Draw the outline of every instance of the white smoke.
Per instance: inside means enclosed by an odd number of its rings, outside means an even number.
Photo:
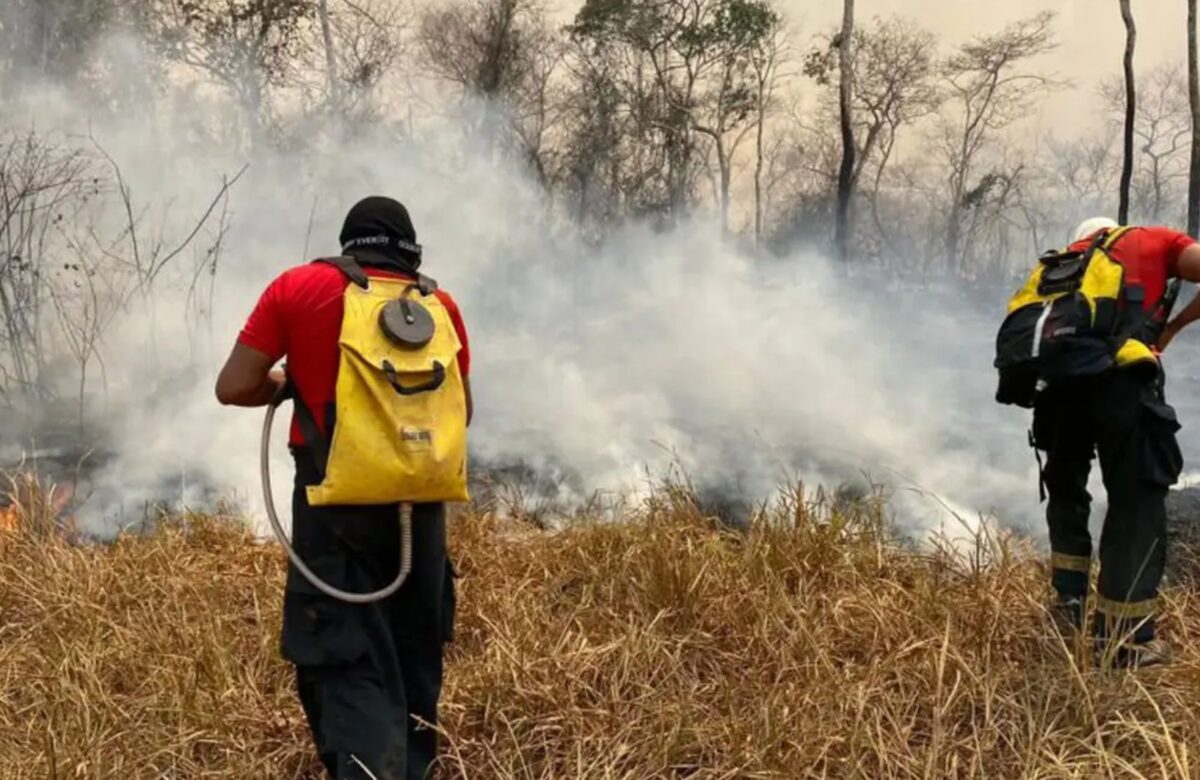
[[[228,196],[228,229],[215,282],[211,323],[184,316],[195,261],[190,255],[160,286],[152,308],[134,307],[106,337],[109,435],[119,457],[102,472],[79,516],[90,530],[101,534],[137,516],[146,502],[170,496],[184,504],[210,500],[213,489],[240,498],[251,513],[259,513],[257,454],[261,411],[218,407],[212,392],[214,377],[260,291],[276,274],[311,257],[335,252],[339,222],[352,203],[366,194],[389,194],[408,205],[426,252],[425,270],[458,299],[471,335],[476,421],[470,435],[473,455],[488,463],[519,462],[566,471],[581,499],[589,490],[638,491],[676,460],[700,483],[739,485],[753,498],[793,480],[830,484],[870,477],[894,486],[896,513],[911,527],[935,528],[993,513],[1011,524],[1028,525],[1037,512],[1034,461],[1024,442],[1025,417],[992,401],[991,341],[1002,300],[982,306],[955,289],[904,285],[883,271],[847,275],[813,252],[762,260],[721,235],[717,220],[700,213],[666,234],[633,224],[606,236],[598,249],[573,233],[515,162],[464,141],[462,115],[430,120],[413,138],[381,128],[337,130],[315,124],[304,152],[263,152],[248,160],[185,130],[214,122],[227,107],[211,99],[118,120],[91,117],[63,90],[48,90],[11,121],[44,131],[89,132],[121,166],[135,200],[152,216],[168,214],[166,232],[183,230],[205,209],[224,178],[250,165]],[[282,507],[289,473],[282,422],[276,427],[275,480]]]

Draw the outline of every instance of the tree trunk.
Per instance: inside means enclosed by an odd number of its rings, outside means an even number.
[[[1151,221],[1155,224],[1159,223],[1163,200],[1164,200],[1163,183],[1161,168],[1161,160],[1156,157],[1152,162],[1153,205],[1151,211]]]
[[[947,266],[954,271],[960,271],[965,264],[960,260],[960,247],[962,239],[962,223],[963,217],[961,201],[961,195],[957,195],[954,200],[948,219],[946,237]]]
[[[317,8],[319,16],[326,58],[328,90],[330,103],[336,109],[341,105],[337,56],[335,52],[332,29],[328,7],[328,0],[320,0]]]
[[[716,149],[718,157],[722,235],[728,236],[730,231],[731,190],[732,168],[729,152],[726,148],[722,138],[718,136],[716,140]]]
[[[78,418],[78,430],[82,439],[85,431],[86,419],[86,395],[88,358],[86,355],[80,359],[80,373],[78,387],[78,406],[77,410]]]
[[[237,87],[237,92],[244,114],[246,130],[251,151],[262,148],[266,130],[263,117],[265,99],[263,86],[258,72],[251,66],[247,65],[243,68],[244,79]]]
[[[1136,99],[1134,68],[1134,56],[1136,41],[1136,27],[1131,8],[1131,0],[1120,0],[1120,7],[1126,30],[1126,44],[1124,58],[1124,71],[1126,99],[1124,130],[1124,157],[1120,185],[1118,222],[1123,225],[1128,223],[1129,215],[1130,190],[1133,170],[1134,138]]]
[[[851,204],[855,155],[851,110],[853,82],[852,55],[851,51],[854,25],[854,0],[844,0],[843,11],[843,21],[839,49],[840,86],[839,91],[842,157],[838,180],[835,240],[840,260],[844,263],[849,261],[850,208]]]
[[[758,87],[758,120],[756,130],[756,158],[754,176],[754,244],[756,249],[761,249],[763,236],[763,180],[765,149],[764,151],[765,111],[765,84],[760,76]]]
[[[1188,214],[1188,233],[1195,238],[1200,234],[1200,56],[1197,44],[1197,0],[1188,0],[1188,47],[1189,91],[1192,122],[1192,139],[1189,181]]]
[[[874,224],[880,239],[886,241],[888,235],[883,226],[879,210],[879,197],[883,174],[892,154],[895,142],[897,128],[894,124],[889,130],[887,139],[882,148],[880,160],[876,169],[870,197],[870,205]]]
[[[0,283],[0,307],[4,316],[9,338],[9,346],[20,389],[23,396],[28,393],[31,378],[27,366],[20,329],[17,324],[14,308],[4,287]]]
[[[767,189],[764,179],[767,155],[765,129],[769,103],[775,92],[778,62],[782,54],[784,34],[778,25],[760,46],[753,60],[756,80],[756,106],[754,192],[754,246],[760,251],[765,241],[765,220]]]

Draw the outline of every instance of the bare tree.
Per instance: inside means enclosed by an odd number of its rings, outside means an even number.
[[[531,50],[527,62],[524,76],[515,87],[506,107],[506,117],[516,150],[547,193],[552,192],[554,182],[560,174],[557,157],[562,153],[550,143],[551,136],[563,122],[566,111],[564,89],[559,84],[559,78],[566,55],[566,44],[550,27],[546,17],[539,13],[530,20],[528,40]]]
[[[102,346],[106,331],[137,295],[148,301],[156,281],[193,242],[213,215],[216,200],[179,239],[168,236],[165,219],[154,232],[142,227],[154,209],[135,205],[118,164],[97,145],[90,149],[29,133],[7,136],[0,145],[0,343],[0,388],[6,397],[45,400],[54,397],[71,376],[76,380],[82,421],[84,397],[93,365],[98,365],[105,380]],[[74,362],[77,373],[49,370],[65,356]],[[219,200],[236,181],[234,177],[218,192]],[[111,229],[113,218],[124,216],[122,227]]]
[[[106,332],[121,312],[125,293],[121,286],[125,281],[120,273],[104,260],[103,254],[98,256],[89,251],[90,242],[86,236],[81,239],[70,237],[65,246],[69,259],[46,287],[59,324],[59,331],[78,370],[77,383],[77,420],[81,433],[85,426],[87,389],[91,363],[96,362],[101,370],[103,387],[107,393],[107,376],[101,344]]]
[[[0,73],[7,77],[2,81],[10,90],[19,87],[24,76],[35,75],[51,79],[68,79],[76,76],[85,65],[94,43],[110,32],[119,20],[120,0],[6,0],[0,7]]]
[[[220,196],[221,206],[213,228],[208,230],[203,249],[198,245],[195,252],[191,278],[188,285],[187,304],[187,319],[191,322],[187,330],[193,362],[200,353],[200,345],[212,344],[214,317],[214,301],[220,260],[231,222],[231,212],[229,204],[229,190],[226,186],[224,194]],[[302,256],[308,257],[307,246]],[[229,185],[227,177],[222,183]]]
[[[101,252],[112,261],[132,274],[133,282],[120,302],[123,307],[136,294],[145,299],[150,296],[157,280],[192,244],[217,211],[228,193],[247,171],[249,166],[245,165],[232,177],[225,177],[216,194],[182,237],[177,239],[167,235],[161,230],[147,238],[141,225],[143,210],[137,207],[120,165],[105,149],[93,141],[96,150],[108,164],[125,221],[123,228],[111,241],[102,242],[98,236],[94,236]]]
[[[334,131],[349,131],[379,122],[380,102],[375,90],[389,74],[394,72],[406,49],[407,14],[405,8],[392,0],[321,0],[316,9],[319,21],[320,46],[301,46],[285,81],[279,80],[280,86],[297,87],[304,97],[304,109],[309,116],[320,116],[332,113],[346,121],[328,128]]]
[[[8,117],[14,117],[23,97],[36,94],[36,89],[47,84],[71,87],[73,101],[86,105],[87,112],[97,117],[145,112],[161,92],[163,71],[154,57],[139,57],[135,67],[131,67],[130,56],[136,49],[139,55],[150,47],[135,34],[145,0],[1,0],[0,5],[0,99]],[[120,45],[110,45],[119,35]]]
[[[430,8],[421,19],[418,39],[425,60],[435,76],[457,85],[465,95],[484,99],[482,122],[472,129],[482,132],[499,147],[515,148],[545,185],[551,180],[545,138],[558,119],[559,106],[555,104],[553,82],[564,56],[564,44],[548,23],[542,6],[532,0],[460,0]]]
[[[501,98],[512,90],[524,75],[522,68],[530,53],[528,47],[532,42],[525,40],[525,22],[534,9],[529,0],[461,0],[430,7],[421,19],[419,32],[421,49],[426,60],[437,75],[467,88],[471,93],[488,98]]]
[[[405,11],[400,5],[387,0],[343,0],[333,18],[336,48],[340,55],[339,75],[344,83],[344,90],[356,101],[362,101],[395,65],[404,51],[407,25]]]
[[[330,99],[335,108],[341,106],[340,91],[340,82],[338,58],[334,45],[333,27],[330,16],[328,0],[319,0],[316,10],[319,18],[326,61],[326,74]]]
[[[781,18],[766,3],[740,2],[720,6],[715,13],[717,25],[721,32],[713,85],[706,91],[702,89],[698,97],[699,106],[693,111],[693,129],[711,139],[718,167],[718,183],[715,189],[723,233],[729,234],[734,154],[754,127],[753,116],[757,105],[761,114],[765,112],[765,84],[762,79],[772,77],[766,65],[760,66],[755,63],[765,47],[773,46],[782,23]]]
[[[778,138],[769,151],[766,192],[774,203],[771,215],[773,240],[775,244],[804,243],[828,249],[836,208],[835,195],[842,154],[839,128],[832,113],[814,115],[804,112],[802,104],[794,103],[782,119]]]
[[[1118,221],[1122,224],[1127,224],[1129,218],[1130,194],[1133,171],[1134,140],[1136,109],[1136,93],[1134,67],[1134,57],[1136,42],[1136,26],[1131,7],[1130,0],[1120,0],[1120,9],[1126,32],[1126,42],[1123,61],[1125,93],[1124,153],[1119,195]]]
[[[855,191],[859,191],[864,175],[870,178],[868,197],[875,226],[881,236],[886,233],[879,210],[879,193],[902,128],[933,113],[943,100],[934,82],[936,55],[936,38],[904,17],[876,18],[869,28],[859,27],[855,32],[853,111],[857,149],[852,181]],[[823,86],[832,86],[831,72],[837,67],[832,48],[816,50],[810,54],[804,72]],[[821,104],[821,111],[831,116],[839,109],[828,99]]]
[[[879,192],[902,128],[933,113],[941,103],[942,95],[932,82],[936,52],[936,38],[907,19],[897,18],[877,20],[873,28],[861,36],[858,50],[859,74],[856,78],[856,92],[863,124],[860,157],[854,177],[857,185],[868,166],[872,164],[869,201],[874,225],[881,238],[889,233],[883,225],[879,210]]]
[[[850,249],[849,245],[850,213],[855,165],[855,152],[852,111],[854,28],[854,0],[844,0],[842,28],[838,41],[840,70],[839,85],[839,114],[842,148],[842,157],[838,178],[835,238],[840,260],[848,262]]]
[[[766,139],[766,127],[769,115],[773,107],[781,76],[781,67],[790,52],[786,27],[781,23],[776,25],[769,36],[765,36],[753,50],[750,59],[753,76],[755,121],[754,216],[753,225],[755,246],[761,249],[763,242],[767,183],[765,179],[769,150]]]
[[[964,195],[963,255],[969,257],[978,256],[979,261],[960,268],[960,277],[975,280],[1001,277],[1012,255],[1013,233],[1021,226],[1016,221],[1018,217],[1027,218],[1030,206],[1022,198],[1027,171],[1019,156],[1012,160],[1006,155]],[[982,247],[982,251],[974,252],[977,247]]]
[[[955,109],[956,119],[943,121],[938,137],[938,145],[948,167],[946,192],[949,202],[944,239],[945,256],[948,264],[962,268],[964,261],[961,251],[967,197],[986,183],[985,178],[975,182],[981,154],[996,133],[1006,128],[1023,114],[1033,97],[1054,85],[1046,76],[1023,69],[1027,61],[1054,48],[1053,13],[1047,12],[1016,22],[997,33],[980,36],[965,44],[943,64],[943,76],[951,106]]]
[[[262,140],[270,90],[284,82],[309,41],[304,35],[306,23],[313,18],[316,8],[313,0],[145,0],[147,8],[142,18],[148,36],[166,57],[198,70],[230,90],[243,109],[253,143]]]
[[[662,193],[647,205],[669,221],[677,218],[694,203],[696,176],[703,162],[704,140],[713,146],[722,180],[730,169],[736,137],[743,136],[755,106],[750,60],[755,46],[778,24],[778,16],[766,0],[632,0],[625,2],[586,0],[569,29],[573,40],[591,56],[608,56],[624,104],[642,146],[636,179],[645,194]],[[716,184],[718,200],[727,199],[724,185]]]
[[[1188,72],[1189,100],[1191,120],[1191,152],[1189,169],[1188,210],[1187,224],[1189,234],[1195,237],[1200,236],[1200,55],[1197,43],[1197,0],[1188,0]]]
[[[572,202],[571,213],[577,223],[586,233],[602,231],[617,219],[624,206],[622,201],[629,192],[624,180],[625,161],[621,149],[634,135],[634,116],[625,101],[625,94],[619,83],[618,64],[612,52],[596,51],[575,41],[565,62],[570,76],[570,86],[564,100],[565,113],[562,142],[564,185]]]
[[[1119,123],[1095,123],[1095,132],[1064,140],[1051,139],[1044,148],[1040,191],[1045,211],[1052,216],[1051,222],[1056,236],[1065,236],[1070,228],[1080,220],[1111,208],[1111,193],[1117,185],[1120,171],[1118,138],[1120,131]]]
[[[50,255],[61,224],[75,222],[87,206],[88,198],[99,196],[99,182],[90,159],[80,150],[56,144],[31,132],[21,135],[9,135],[0,142],[0,314],[4,323],[5,379],[15,382],[17,392],[24,396],[45,395],[48,389],[42,382],[42,370],[45,364],[43,310],[52,262]]]
[[[1127,218],[1146,218],[1157,223],[1162,220],[1164,210],[1176,197],[1175,185],[1188,176],[1187,147],[1192,130],[1190,111],[1178,98],[1187,88],[1181,65],[1163,64],[1144,75],[1139,88],[1135,109],[1133,162]],[[1103,84],[1100,92],[1114,115],[1122,114],[1126,98],[1123,85],[1118,81]]]

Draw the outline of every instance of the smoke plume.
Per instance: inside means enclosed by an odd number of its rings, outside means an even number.
[[[514,160],[471,138],[464,128],[478,127],[479,106],[442,106],[413,131],[314,122],[294,150],[237,154],[194,129],[222,123],[233,108],[212,95],[162,105],[144,115],[97,118],[63,87],[32,92],[8,123],[97,145],[118,164],[135,206],[173,235],[195,223],[223,183],[248,164],[187,256],[161,280],[148,304],[132,303],[104,336],[107,390],[90,392],[89,408],[114,456],[94,476],[78,515],[89,531],[104,535],[135,519],[148,502],[169,499],[187,507],[232,495],[253,515],[259,514],[257,455],[261,411],[220,408],[212,395],[213,378],[259,293],[276,274],[316,256],[337,252],[337,230],[348,206],[368,193],[393,196],[407,204],[426,252],[425,270],[456,297],[464,312],[472,342],[476,421],[470,435],[473,459],[496,467],[511,464],[562,475],[560,498],[583,502],[594,490],[634,495],[675,464],[703,486],[759,499],[796,480],[832,486],[871,480],[888,485],[897,517],[911,529],[938,529],[993,513],[1008,524],[1031,528],[1037,512],[1034,460],[1024,442],[1025,414],[993,403],[992,340],[1003,297],[969,294],[948,284],[906,282],[875,266],[846,272],[813,251],[763,258],[721,233],[717,219],[699,212],[667,232],[633,224],[605,235],[599,245],[577,234]],[[196,293],[196,272],[219,237],[220,253],[210,292]],[[289,471],[281,422],[275,436],[276,485],[281,500]],[[101,218],[116,233],[125,214],[115,207]]]

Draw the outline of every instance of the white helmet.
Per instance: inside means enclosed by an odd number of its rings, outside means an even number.
[[[1074,243],[1089,237],[1102,230],[1115,228],[1119,226],[1117,222],[1107,217],[1093,217],[1082,222],[1076,227],[1071,240]]]

